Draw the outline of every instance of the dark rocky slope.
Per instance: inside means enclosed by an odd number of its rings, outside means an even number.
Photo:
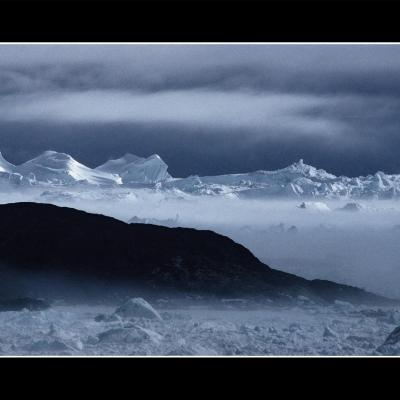
[[[143,224],[128,224],[109,217],[47,204],[31,203],[0,204],[0,264],[9,270],[30,274],[31,278],[45,274],[73,277],[83,283],[92,280],[102,282],[137,286],[151,290],[171,290],[177,293],[200,293],[221,296],[263,296],[282,299],[301,295],[327,302],[338,300],[368,303],[386,303],[386,299],[353,287],[317,280],[311,281],[273,269],[260,262],[249,250],[226,237],[210,231],[181,228],[172,228]]]

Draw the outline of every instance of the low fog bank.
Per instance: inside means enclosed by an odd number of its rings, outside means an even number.
[[[218,299],[211,296],[204,296],[194,293],[177,292],[166,289],[157,289],[145,288],[141,285],[128,284],[123,281],[106,282],[106,281],[86,276],[71,275],[66,273],[32,272],[12,269],[4,265],[0,265],[0,279],[1,283],[0,294],[0,301],[22,298],[37,299],[42,299],[54,306],[63,304],[74,305],[101,305],[116,306],[130,298],[141,297],[168,308],[178,305],[189,305],[193,302],[198,303],[200,299],[204,304],[214,305],[218,303]]]
[[[327,279],[364,288],[382,295],[400,298],[400,202],[385,200],[354,200],[306,201],[304,205],[302,199],[280,200],[248,200],[229,197],[193,196],[177,192],[165,192],[142,189],[54,189],[32,188],[19,192],[0,192],[0,203],[23,201],[46,202],[110,216],[129,222],[133,217],[136,222],[157,223],[162,225],[192,227],[200,229],[210,229],[230,237],[249,248],[255,255],[270,266],[311,279]],[[358,203],[343,210],[347,203]]]

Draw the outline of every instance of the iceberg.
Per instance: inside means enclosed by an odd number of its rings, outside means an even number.
[[[172,178],[167,171],[168,165],[156,154],[151,155],[150,157],[144,158],[129,153],[120,158],[107,161],[106,163],[97,167],[96,170],[101,172],[117,174],[121,177],[122,182],[124,185],[145,184],[153,184],[171,179]]]

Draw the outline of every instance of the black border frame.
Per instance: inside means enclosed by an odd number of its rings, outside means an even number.
[[[110,1],[40,1],[14,0],[0,3],[1,23],[0,42],[233,42],[400,42],[399,14],[395,1],[315,1],[285,0],[264,2],[251,0],[243,1],[184,1],[150,0],[131,2],[118,0]],[[272,357],[250,358],[145,358],[14,358],[0,357],[0,369],[3,383],[10,377],[19,377],[24,384],[13,388],[16,392],[25,387],[30,395],[36,389],[41,393],[49,388],[47,383],[52,380],[60,386],[56,391],[65,395],[72,390],[72,394],[83,394],[76,385],[82,383],[89,386],[90,394],[96,389],[103,393],[109,389],[116,395],[115,388],[127,389],[133,395],[138,395],[139,386],[148,385],[149,392],[158,388],[170,395],[183,390],[184,384],[192,384],[188,394],[219,394],[209,387],[216,384],[226,390],[230,387],[238,395],[242,389],[248,398],[255,389],[262,389],[261,396],[271,395],[273,388],[283,394],[349,394],[345,385],[353,384],[358,394],[364,388],[370,395],[377,394],[381,397],[385,388],[395,387],[398,373],[399,358],[276,358]]]
[[[326,42],[355,41],[359,42],[384,41],[400,41],[400,29],[398,29],[398,7],[396,1],[384,0],[377,1],[287,0],[258,1],[254,0],[241,1],[171,0],[145,0],[133,1],[115,0],[111,1],[87,0],[82,2],[61,0],[51,1],[8,0],[0,3],[0,10],[2,17],[0,36],[0,41],[54,42],[89,41],[112,42],[116,41],[141,42],[216,42],[247,42],[251,41],[286,42]]]

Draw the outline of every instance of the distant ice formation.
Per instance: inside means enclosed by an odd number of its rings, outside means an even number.
[[[360,204],[356,202],[351,202],[346,204],[342,207],[337,209],[337,211],[341,211],[356,212],[361,211],[363,208],[364,207]]]
[[[305,209],[317,211],[321,211],[325,212],[327,211],[331,211],[331,210],[325,203],[321,202],[302,202],[298,207],[302,209]]]
[[[118,176],[94,170],[84,165],[73,159],[70,155],[53,151],[47,151],[34,159],[30,160],[19,166],[14,169],[23,176],[31,184],[44,184],[67,185],[78,183],[78,182],[100,186],[107,185],[120,184],[120,179]]]
[[[129,223],[134,223],[151,224],[164,226],[169,227],[178,227],[179,215],[178,213],[175,218],[162,219],[152,218],[140,218],[136,216],[132,217],[128,222]]]
[[[167,171],[168,167],[166,163],[156,154],[153,155],[147,158],[143,158],[130,154],[125,154],[124,156],[118,159],[108,161],[94,170],[117,175],[121,178],[122,184],[127,185],[140,183],[147,184],[154,184],[171,179],[171,177]]]
[[[67,154],[53,151],[46,151],[37,157],[20,165],[12,165],[0,154],[0,183],[16,186],[32,185],[53,186],[66,186],[77,185],[109,187],[148,187],[157,190],[178,192],[187,194],[250,198],[266,198],[277,197],[331,199],[343,198],[354,199],[388,199],[400,197],[400,174],[386,174],[380,171],[372,175],[356,177],[337,176],[304,163],[302,159],[285,168],[273,171],[258,170],[254,172],[201,177],[196,175],[183,178],[174,178],[168,172],[168,165],[156,154],[143,158],[129,153],[120,158],[111,160],[93,169],[80,163]],[[356,209],[357,205],[347,205],[344,210]]]

